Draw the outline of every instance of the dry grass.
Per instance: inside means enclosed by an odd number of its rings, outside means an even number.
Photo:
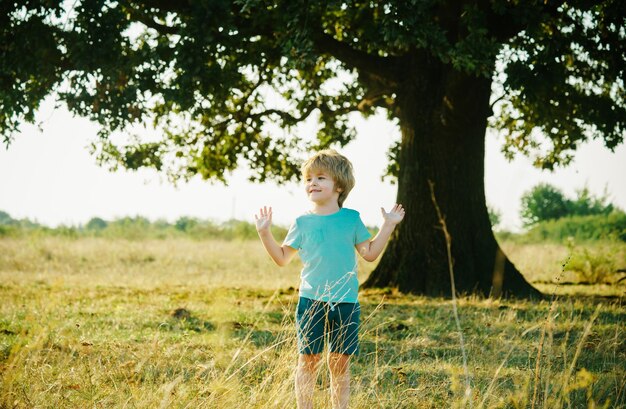
[[[598,296],[609,297],[624,297],[626,293],[626,280],[616,283],[619,279],[625,277],[625,273],[617,270],[626,271],[626,243],[594,243],[565,245],[552,243],[530,244],[520,244],[512,242],[503,242],[501,246],[509,258],[533,285],[546,294]],[[600,255],[611,259],[611,265],[615,267],[614,271],[607,273],[605,279],[592,285],[585,284],[585,275],[573,269],[573,259],[589,258],[592,263],[594,255]]]
[[[129,242],[88,239],[45,239],[39,240],[3,239],[0,248],[0,408],[74,408],[78,407],[179,408],[294,408],[293,373],[296,357],[295,334],[293,318],[299,265],[281,269],[273,266],[256,242],[198,242],[182,240]],[[497,301],[466,297],[458,299],[460,319],[466,341],[468,366],[472,379],[472,403],[479,408],[539,408],[626,407],[624,310],[620,299],[601,303],[587,299],[560,299],[555,302]],[[352,408],[435,408],[462,407],[465,378],[450,300],[403,295],[384,290],[362,292],[362,352],[353,362]],[[322,372],[316,399],[322,409],[328,402],[328,376]]]

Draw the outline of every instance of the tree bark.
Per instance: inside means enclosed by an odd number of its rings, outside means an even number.
[[[413,75],[407,75],[397,96],[397,109],[402,137],[398,159],[399,166],[397,202],[406,208],[406,218],[396,229],[379,264],[366,281],[363,287],[397,287],[400,291],[437,296],[450,295],[451,291],[446,243],[432,200],[428,181],[433,181],[436,200],[444,216],[451,241],[455,285],[458,293],[477,293],[484,296],[540,296],[502,252],[493,234],[486,205],[484,180],[485,135],[488,117],[492,112],[489,104],[491,80],[467,75],[426,56],[416,57],[411,63]]]

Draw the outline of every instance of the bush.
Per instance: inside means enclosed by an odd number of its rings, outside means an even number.
[[[580,278],[580,282],[588,284],[599,284],[607,282],[607,279],[613,275],[626,261],[622,253],[620,261],[620,253],[615,247],[603,247],[592,250],[585,248],[576,248],[574,245],[574,240],[570,240],[568,244],[571,254],[569,259],[564,268],[569,271],[577,273]]]
[[[586,187],[577,191],[577,197],[573,200],[566,198],[560,190],[555,187],[548,184],[539,184],[523,195],[521,199],[521,217],[525,226],[531,226],[537,223],[552,220],[556,220],[564,217],[571,216],[608,215],[616,209],[613,205],[608,203],[608,196],[606,192],[600,197],[596,197],[592,196]]]
[[[180,217],[175,223],[175,229],[184,232],[188,232],[200,224],[199,220],[194,218],[186,217]]]
[[[104,220],[98,217],[93,217],[95,218],[90,219],[86,226],[86,229],[89,230],[99,231],[104,229],[107,227],[108,223]]]
[[[13,236],[20,235],[24,232],[40,229],[43,227],[37,223],[31,221],[27,219],[15,219],[10,216],[7,212],[0,210],[0,236]]]
[[[11,226],[5,225],[0,224],[0,237],[11,236],[15,236],[16,234],[15,227]]]
[[[619,211],[615,211],[607,215],[576,216],[566,217],[556,220],[551,220],[538,223],[531,228],[527,233],[523,235],[523,241],[532,242],[551,241],[564,242],[570,238],[579,241],[604,240],[617,240],[626,242],[626,213]]]
[[[33,234],[47,236],[60,236],[72,238],[85,237],[102,237],[114,239],[120,238],[133,240],[152,239],[164,239],[176,237],[188,237],[193,239],[256,240],[258,237],[254,223],[237,220],[230,220],[221,224],[189,217],[181,217],[173,223],[161,219],[153,222],[143,216],[125,217],[110,221],[97,217],[92,217],[84,227],[68,226],[62,226],[51,228],[34,223],[27,219],[20,220],[12,219],[8,213],[0,211],[0,237],[12,237]],[[284,227],[273,225],[271,230],[278,241],[282,240],[286,235],[287,231]]]
[[[1,211],[0,212],[0,225],[7,225],[12,224],[15,222],[12,218],[7,212]]]
[[[493,229],[496,229],[499,224],[500,224],[502,217],[502,215],[500,211],[495,208],[491,206],[487,206],[488,213],[490,222]]]
[[[523,195],[521,199],[521,217],[525,225],[528,226],[544,221],[558,219],[567,215],[568,211],[567,200],[560,190],[548,184],[539,184]]]

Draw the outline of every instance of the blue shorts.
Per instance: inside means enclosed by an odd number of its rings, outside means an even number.
[[[332,303],[300,297],[298,303],[296,314],[296,319],[298,338],[298,349],[300,354],[320,354],[323,350],[327,338],[330,352],[351,355],[357,355],[359,349],[358,334],[360,319],[360,303]]]

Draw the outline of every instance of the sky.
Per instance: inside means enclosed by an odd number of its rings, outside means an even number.
[[[98,166],[86,147],[96,139],[97,125],[83,118],[74,117],[64,108],[55,108],[52,100],[47,100],[38,112],[37,119],[38,126],[25,124],[8,149],[0,145],[0,209],[18,219],[27,218],[49,226],[85,224],[89,219],[96,216],[109,220],[127,216],[144,216],[151,220],[162,219],[172,222],[184,215],[221,222],[233,218],[252,221],[260,206],[273,206],[275,224],[286,226],[310,207],[302,186],[296,182],[280,186],[272,182],[253,184],[247,181],[247,169],[240,169],[228,176],[228,186],[210,183],[197,178],[174,188],[164,176],[150,170],[110,172]],[[622,209],[626,209],[626,146],[621,145],[612,153],[596,140],[580,146],[571,165],[552,172],[535,169],[528,158],[519,156],[509,163],[501,153],[502,138],[489,130],[486,138],[485,183],[487,203],[501,213],[501,229],[518,231],[523,227],[519,216],[521,196],[538,183],[549,183],[561,189],[566,196],[573,198],[578,190],[586,186],[595,196],[601,196],[607,189],[609,201]],[[358,210],[367,226],[378,226],[382,221],[380,208],[393,206],[396,196],[396,186],[387,179],[381,179],[387,164],[386,152],[391,143],[399,138],[399,130],[381,114],[365,119],[357,115],[351,119],[357,130],[357,138],[340,151],[353,162],[357,184],[346,201],[344,206]],[[314,126],[303,127],[299,132],[314,134]]]

